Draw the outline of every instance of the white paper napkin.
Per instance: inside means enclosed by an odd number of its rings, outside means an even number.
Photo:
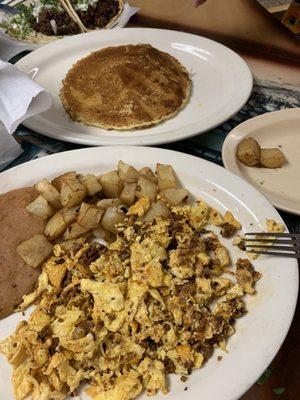
[[[44,89],[36,83],[27,75],[19,70],[14,66],[9,63],[4,62],[0,60],[0,120],[4,126],[0,126],[0,169],[21,154],[22,150],[20,146],[11,135],[22,121],[32,116],[47,110],[51,105],[51,95]]]
[[[9,133],[13,133],[21,122],[30,117],[47,110],[51,105],[51,95],[44,89],[36,83],[27,75],[19,70],[14,66],[9,63],[4,62],[0,60],[0,121],[2,122]]]
[[[10,135],[6,129],[0,124],[0,171],[1,171],[9,164],[14,160],[20,155],[24,152],[22,148],[12,135]]]

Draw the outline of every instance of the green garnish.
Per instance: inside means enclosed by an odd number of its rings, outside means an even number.
[[[264,385],[269,379],[272,373],[272,369],[269,367],[262,375],[257,381],[256,383],[259,385]]]
[[[284,393],[286,389],[284,388],[286,387],[280,387],[276,388],[272,389],[272,390],[276,395],[280,395]]]
[[[51,8],[57,10],[62,10],[61,3],[57,0],[40,0],[39,3],[42,7],[43,8]]]
[[[6,32],[11,36],[22,39],[29,35],[33,31],[30,25],[30,22],[32,18],[33,4],[27,5],[21,4],[16,7],[21,11],[19,14],[13,16],[6,21],[1,23],[0,27],[4,28]]]

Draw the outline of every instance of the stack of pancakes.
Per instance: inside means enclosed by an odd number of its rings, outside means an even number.
[[[126,130],[151,126],[175,115],[187,102],[189,97],[191,82],[187,71],[174,57],[147,44],[110,47],[94,52],[79,61],[73,66],[64,79],[60,94],[61,100],[66,111],[73,120],[86,124],[107,129]]]

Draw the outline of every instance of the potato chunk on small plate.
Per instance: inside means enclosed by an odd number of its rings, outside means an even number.
[[[272,202],[275,207],[288,212],[300,215],[300,185],[296,183],[299,182],[300,158],[300,136],[299,132],[300,120],[300,108],[295,109],[287,109],[269,113],[253,118],[239,125],[230,132],[223,144],[222,155],[225,168],[246,180],[260,191]],[[251,137],[256,140],[261,146],[261,161],[262,167],[249,167],[243,164],[237,159],[236,154],[238,146],[243,140]],[[276,161],[275,166],[281,165],[279,168],[274,168],[274,161]],[[281,154],[285,155],[285,161]],[[268,149],[267,153],[264,149]]]

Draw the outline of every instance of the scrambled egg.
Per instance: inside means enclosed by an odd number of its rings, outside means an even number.
[[[285,231],[285,226],[282,224],[275,221],[271,219],[266,219],[266,224],[267,232],[273,233],[271,232],[280,233],[281,233]]]
[[[150,397],[160,391],[168,393],[167,373],[189,374],[204,363],[211,355],[215,346],[225,347],[226,339],[234,333],[233,322],[246,312],[242,296],[254,293],[254,284],[261,277],[248,260],[237,260],[235,282],[223,276],[225,270],[231,263],[229,253],[219,240],[217,235],[202,229],[210,222],[231,233],[241,226],[228,211],[224,217],[201,200],[194,206],[170,207],[170,218],[157,218],[152,222],[143,222],[143,216],[150,204],[145,198],[132,207],[124,223],[117,226],[116,240],[106,247],[97,243],[76,244],[69,252],[59,245],[55,246],[53,256],[45,263],[35,291],[24,298],[19,312],[34,302],[36,306],[28,321],[22,321],[14,333],[0,344],[0,349],[14,369],[12,380],[16,399],[21,400],[28,396],[35,400],[64,400],[68,394],[74,394],[81,383],[90,383],[86,392],[95,400],[129,400],[135,398],[144,388]]]

